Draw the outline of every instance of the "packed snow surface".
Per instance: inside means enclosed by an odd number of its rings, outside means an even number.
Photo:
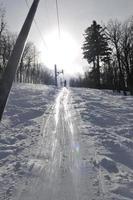
[[[0,128],[0,200],[132,200],[133,198],[133,113],[133,98],[129,96],[116,95],[111,92],[89,89],[74,89],[68,88],[56,89],[55,87],[39,85],[14,85],[4,115]]]

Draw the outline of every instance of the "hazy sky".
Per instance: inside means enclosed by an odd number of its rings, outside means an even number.
[[[95,18],[99,23],[103,22],[106,23],[109,19],[113,19],[117,18],[123,21],[132,15],[133,15],[133,0],[58,0],[59,4],[59,12],[61,24],[61,31],[67,32],[74,40],[77,46],[78,51],[77,55],[73,61],[73,71],[81,71],[81,67],[85,66],[87,63],[82,61],[81,47],[83,39],[83,35],[84,31],[91,23]],[[45,39],[57,28],[56,7],[55,0],[40,0],[39,7],[36,16],[36,20],[38,24]],[[7,22],[10,30],[17,33],[20,29],[26,16],[28,10],[25,3],[25,0],[0,0],[0,1],[6,9]],[[42,41],[36,28],[35,25],[33,25],[29,35],[29,39],[35,42],[39,49],[45,54],[46,49],[42,47]],[[29,4],[31,4],[33,0],[28,0]]]

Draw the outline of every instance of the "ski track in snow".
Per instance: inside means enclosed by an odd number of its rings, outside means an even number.
[[[43,138],[41,139],[40,146],[35,158],[29,161],[32,166],[32,177],[28,184],[20,188],[15,200],[37,200],[74,200],[103,199],[99,196],[101,196],[99,187],[95,187],[96,182],[98,182],[97,178],[97,174],[92,165],[89,161],[82,160],[81,155],[81,148],[79,138],[80,138],[80,134],[76,125],[76,120],[73,120],[73,117],[76,117],[74,110],[71,105],[71,96],[69,90],[64,87],[60,92],[56,100],[55,104],[52,108],[50,113],[46,121],[43,126],[42,131]]]
[[[121,95],[116,95],[109,91],[104,91],[89,89],[70,89],[64,88],[56,91],[54,87],[26,85],[19,85],[14,87],[11,93],[9,101],[4,115],[3,122],[0,126],[1,135],[0,138],[0,200],[133,200],[133,194],[132,190],[133,186],[133,110],[133,98],[129,96],[125,97]]]

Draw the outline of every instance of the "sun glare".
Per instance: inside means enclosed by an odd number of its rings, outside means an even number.
[[[47,49],[44,49],[44,47],[42,43],[41,46],[41,58],[44,63],[46,63],[47,66],[51,68],[52,67],[53,69],[54,64],[57,64],[59,70],[60,69],[64,69],[66,73],[70,73],[68,74],[74,73],[75,70],[74,69],[75,61],[78,55],[78,46],[76,42],[69,33],[65,32],[62,32],[60,38],[58,32],[54,31],[45,36],[45,40],[47,45]]]

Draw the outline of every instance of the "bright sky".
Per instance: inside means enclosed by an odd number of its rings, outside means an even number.
[[[70,74],[75,73],[82,72],[83,68],[87,66],[87,62],[82,59],[82,53],[81,49],[83,40],[83,34],[85,29],[91,24],[94,19],[100,23],[102,22],[106,23],[110,18],[115,19],[117,18],[123,21],[132,15],[133,15],[133,0],[58,0],[59,6],[59,11],[61,32],[61,36],[60,41],[58,36],[57,29],[56,7],[55,0],[40,0],[39,7],[36,16],[36,20],[40,28],[42,34],[47,45],[48,46],[44,45],[36,28],[35,25],[33,25],[29,35],[29,39],[33,41],[37,46],[40,52],[41,59],[49,68],[53,68],[55,63],[57,64],[60,69],[63,68],[66,72]],[[0,0],[3,4],[6,9],[7,13],[7,20],[10,30],[18,33],[25,19],[28,10],[25,3],[25,0]],[[29,4],[31,4],[33,0],[28,0]]]

